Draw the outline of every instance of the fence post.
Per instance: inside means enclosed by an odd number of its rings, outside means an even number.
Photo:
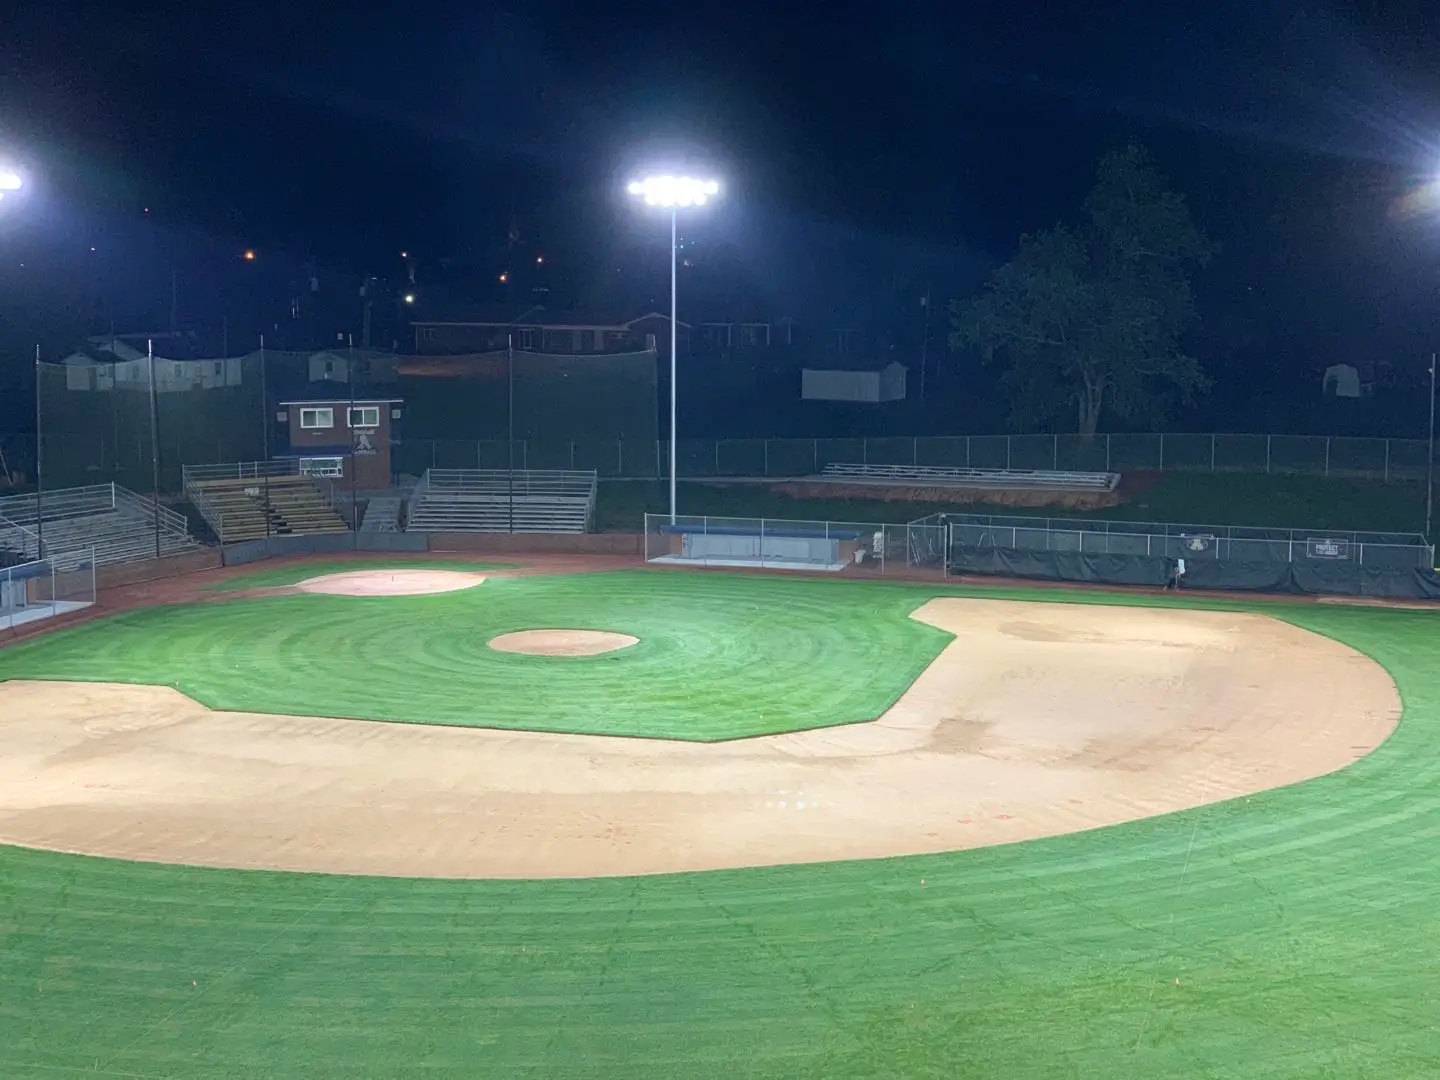
[[[1325,476],[1329,477],[1330,469],[1331,438],[1327,436],[1325,439]]]
[[[720,463],[719,446],[720,440],[716,439],[714,443],[714,472],[716,476],[720,475]]]
[[[1159,446],[1159,463],[1158,467],[1159,471],[1164,471],[1164,452],[1165,438],[1164,433],[1161,432]]]
[[[918,437],[912,437],[912,467],[918,466]]]
[[[1216,471],[1216,437],[1213,432],[1210,437],[1211,448],[1210,461],[1210,467],[1212,473]]]
[[[1108,432],[1105,437],[1105,442],[1106,462],[1105,471],[1108,472],[1112,471],[1111,466],[1111,437]]]
[[[1007,435],[1006,437],[1006,446],[1005,467],[1006,471],[1010,471],[1011,465],[1011,436]]]
[[[623,438],[616,438],[617,450],[617,465],[616,474],[617,478],[624,478]]]
[[[656,468],[655,475],[657,479],[665,477],[665,473],[662,468],[661,440],[657,439],[655,443],[655,460]]]
[[[819,473],[818,460],[818,439],[812,439],[812,475]],[[768,459],[768,439],[767,441],[767,461]]]
[[[1271,472],[1271,444],[1272,436],[1267,434],[1266,443],[1266,452],[1265,471],[1267,475]]]
[[[570,455],[570,462],[569,467],[572,472],[575,468],[575,443],[573,440],[569,442]]]
[[[769,439],[765,439],[762,444],[763,458],[762,467],[764,476],[768,478],[770,474],[769,471],[769,454],[768,456]]]
[[[862,464],[868,465],[868,438],[862,438]]]
[[[521,440],[522,458],[522,470],[528,471],[528,440]]]
[[[1384,469],[1383,478],[1384,482],[1388,483],[1389,477],[1390,449],[1390,438],[1384,439]]]
[[[971,467],[971,452],[970,448],[971,442],[971,438],[968,434],[965,438],[965,466],[967,469]]]
[[[1052,471],[1058,471],[1058,434],[1052,434]]]

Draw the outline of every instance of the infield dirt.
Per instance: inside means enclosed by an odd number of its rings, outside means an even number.
[[[88,683],[0,682],[0,842],[124,858],[202,865],[366,874],[454,877],[554,877],[637,874],[944,851],[1067,833],[1246,795],[1338,770],[1379,745],[1397,723],[1401,705],[1389,674],[1357,651],[1284,622],[1257,614],[946,598],[927,602],[914,617],[952,632],[956,638],[885,715],[872,723],[718,744],[703,744],[215,712],[168,688]]]

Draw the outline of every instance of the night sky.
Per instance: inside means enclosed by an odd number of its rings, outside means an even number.
[[[733,303],[821,323],[852,321],[915,298],[928,280],[942,293],[967,294],[1022,233],[1076,212],[1099,154],[1131,137],[1144,142],[1223,252],[1199,282],[1202,359],[1266,366],[1269,379],[1341,359],[1415,361],[1440,341],[1440,218],[1395,213],[1396,203],[1440,165],[1440,4],[1396,1],[1323,5],[1226,0],[1205,4],[964,5],[952,3],[503,4],[163,3],[134,3],[27,5],[7,14],[0,46],[0,142],[37,173],[29,201],[0,220],[8,352],[24,334],[63,333],[80,306],[93,323],[97,308],[63,298],[60,279],[98,281],[110,319],[133,329],[170,311],[169,267],[182,266],[184,318],[207,323],[272,301],[265,286],[235,277],[237,252],[253,247],[271,267],[318,260],[342,275],[400,275],[399,250],[415,251],[426,296],[493,298],[496,270],[529,260],[531,278],[567,301],[657,293],[662,226],[626,205],[620,186],[644,162],[665,157],[711,168],[725,181],[725,199],[687,230],[689,242],[738,281]],[[627,267],[625,288],[607,293],[594,278]]]

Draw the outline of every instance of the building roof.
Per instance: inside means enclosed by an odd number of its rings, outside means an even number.
[[[628,330],[638,323],[653,319],[669,322],[669,315],[661,312],[650,312],[628,320],[617,319],[611,316],[577,310],[551,309],[541,305],[532,305],[521,310],[488,308],[473,308],[467,313],[429,319],[411,319],[412,326],[480,326],[557,329],[595,329],[619,331]],[[676,325],[688,327],[686,322],[679,320]]]
[[[276,403],[281,406],[345,405],[365,405],[398,404],[403,403],[404,399],[393,398],[383,399],[339,397],[328,397],[303,400],[281,401]]]

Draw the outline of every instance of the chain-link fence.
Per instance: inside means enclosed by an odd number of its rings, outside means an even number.
[[[1180,434],[1102,434],[1091,438],[1046,435],[781,439],[682,440],[677,447],[678,475],[691,478],[801,477],[820,473],[828,464],[878,464],[1003,469],[1130,472],[1138,470],[1286,474],[1398,481],[1425,480],[1428,444],[1425,440],[1249,434]],[[430,468],[594,469],[601,478],[653,479],[667,476],[668,444],[665,440],[619,438],[517,439],[436,438],[414,434],[420,422],[408,408],[402,436],[391,452],[395,471],[417,476]],[[102,417],[88,430],[45,433],[46,486],[113,480],[147,491],[151,466],[149,428]],[[249,460],[260,456],[261,420],[253,417],[247,427],[189,420],[159,424],[163,489],[178,489],[180,466]],[[33,481],[36,440],[30,435],[0,435],[0,451],[11,474]]]
[[[1139,470],[1287,474],[1374,479],[1385,481],[1424,480],[1428,442],[1399,439],[1239,434],[1111,434],[1091,438],[1049,435],[859,438],[680,440],[676,451],[680,477],[787,478],[819,474],[829,464],[871,464],[999,469],[1127,472]],[[515,468],[594,469],[600,477],[636,479],[666,477],[668,442],[643,440],[505,441],[411,438],[396,448],[397,469],[416,475],[431,467],[470,468]]]
[[[1419,534],[1270,528],[1076,519],[1060,519],[954,513],[941,513],[925,521],[938,520],[948,525],[950,544],[970,549],[999,548],[1027,551],[1066,552],[1100,555],[1126,555],[1261,563],[1311,561],[1426,570],[1433,565],[1433,550]]]

